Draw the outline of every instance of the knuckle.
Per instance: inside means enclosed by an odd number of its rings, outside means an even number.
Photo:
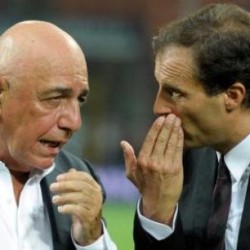
[[[175,151],[177,147],[177,145],[173,142],[169,141],[167,146],[168,150]]]
[[[160,136],[157,141],[158,144],[161,145],[161,146],[166,144],[166,138],[162,136]]]
[[[139,155],[137,163],[138,163],[138,167],[141,168],[147,167],[148,165],[148,158],[142,155]]]
[[[148,135],[145,139],[145,143],[147,144],[151,144],[154,143],[155,139],[153,135],[149,134]]]

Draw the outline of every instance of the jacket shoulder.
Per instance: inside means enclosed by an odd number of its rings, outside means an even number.
[[[55,160],[56,167],[62,169],[60,170],[66,171],[71,168],[76,168],[74,169],[90,172],[92,171],[92,167],[85,159],[81,159],[68,151],[64,150],[61,150],[57,156]]]

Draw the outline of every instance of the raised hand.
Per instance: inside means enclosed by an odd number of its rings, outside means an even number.
[[[72,216],[73,225],[72,230],[74,239],[78,244],[83,246],[91,244],[95,241],[100,237],[102,233],[102,229],[101,218],[103,198],[102,197],[102,191],[100,185],[87,173],[81,171],[77,171],[74,169],[70,169],[69,172],[57,176],[57,182],[51,184],[50,190],[57,193],[52,200],[54,204],[58,205],[58,211],[61,213],[73,215]]]
[[[173,215],[179,198],[182,191],[183,179],[183,167],[182,163],[183,145],[184,138],[180,119],[173,114],[170,114],[166,117],[160,117],[154,122],[145,139],[137,158],[132,147],[127,141],[122,141],[121,144],[124,154],[126,169],[126,174],[128,178],[138,189],[142,196],[141,210],[143,215],[148,218],[155,221],[166,224],[171,224]]]

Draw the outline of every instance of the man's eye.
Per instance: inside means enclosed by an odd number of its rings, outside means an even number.
[[[60,96],[56,96],[48,98],[48,101],[53,101],[51,102],[55,101],[55,102],[59,101],[64,97]]]
[[[177,98],[181,96],[181,93],[180,93],[173,91],[171,94],[172,98]]]
[[[58,96],[52,96],[45,99],[44,100],[48,105],[57,106],[62,102],[63,98],[64,97],[60,95]]]
[[[87,100],[86,96],[80,96],[79,98],[78,96],[78,100],[80,105],[81,106],[86,103],[86,98]]]
[[[181,93],[176,91],[177,90],[169,89],[164,89],[164,91],[167,95],[168,97],[172,99],[176,99],[182,96],[182,94]]]

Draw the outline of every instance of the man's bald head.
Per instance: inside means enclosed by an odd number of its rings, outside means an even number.
[[[89,91],[87,67],[83,53],[80,47],[71,36],[56,26],[50,23],[41,21],[26,21],[17,24],[8,29],[0,38],[0,160],[5,162],[11,168],[20,171],[30,172],[34,167],[43,169],[52,165],[55,157],[63,146],[69,140],[73,133],[79,129],[81,125],[81,119],[80,104],[85,102]]]
[[[85,58],[80,47],[70,35],[55,25],[51,23],[43,21],[26,21],[15,24],[2,34],[0,38],[0,75],[13,75],[19,74],[33,67],[55,66],[62,61],[66,61],[70,62],[71,60],[81,62],[85,68],[86,66]]]

